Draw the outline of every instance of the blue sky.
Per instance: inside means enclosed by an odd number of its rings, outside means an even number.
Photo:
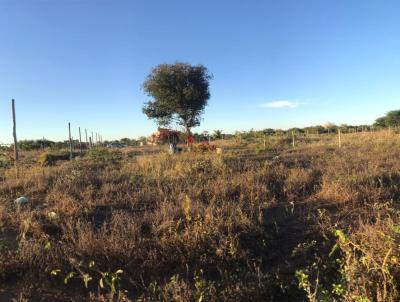
[[[303,126],[329,122],[342,123],[369,123],[389,110],[400,108],[400,1],[346,0],[261,0],[257,1],[229,0],[142,0],[0,0],[0,142],[11,142],[10,98],[16,98],[18,119],[18,135],[20,139],[44,137],[55,140],[67,138],[67,123],[71,121],[75,137],[78,126],[102,133],[105,139],[148,135],[157,127],[142,114],[141,107],[147,99],[140,86],[154,65],[179,61],[205,64],[214,75],[211,85],[211,96],[201,127],[195,131],[222,129],[226,131]]]

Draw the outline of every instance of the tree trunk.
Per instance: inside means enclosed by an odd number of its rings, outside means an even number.
[[[191,146],[189,144],[189,136],[191,136],[190,127],[189,128],[186,124],[185,126],[185,132],[187,136],[186,143],[187,143],[187,147],[189,150],[190,152],[191,150]]]

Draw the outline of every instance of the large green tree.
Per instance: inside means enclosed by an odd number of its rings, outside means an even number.
[[[178,62],[174,64],[161,64],[155,67],[148,76],[143,85],[143,90],[153,99],[144,104],[143,113],[147,115],[150,119],[154,119],[161,126],[176,124],[181,125],[188,136],[191,128],[200,125],[201,117],[210,97],[209,86],[209,82],[213,77],[203,65],[191,65],[187,63]]]
[[[377,126],[383,127],[387,127],[391,126],[392,127],[396,126],[400,126],[400,110],[395,110],[389,112],[384,116],[377,119],[376,120],[374,125]]]

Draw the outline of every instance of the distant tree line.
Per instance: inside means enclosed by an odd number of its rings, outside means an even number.
[[[377,119],[373,125],[348,125],[346,124],[336,125],[332,123],[327,123],[323,125],[310,126],[302,128],[298,128],[296,127],[285,130],[268,128],[261,130],[237,131],[233,134],[225,133],[221,130],[215,130],[212,132],[204,131],[200,133],[191,133],[197,143],[210,140],[230,139],[234,138],[239,139],[249,140],[253,138],[259,138],[265,135],[269,136],[274,135],[289,135],[293,132],[297,135],[328,134],[337,133],[339,128],[342,133],[352,133],[356,132],[377,130],[392,127],[400,127],[400,110],[395,110],[389,112],[384,116]],[[57,142],[45,139],[40,139],[36,140],[22,140],[18,142],[20,150],[27,151],[45,149],[49,148],[54,149],[59,149],[68,148],[69,144],[69,141]],[[128,146],[136,146],[147,142],[147,137],[142,136],[136,139],[124,138],[119,140],[109,141],[105,141],[104,145],[116,142]],[[79,148],[79,140],[73,140],[73,144],[76,149]],[[5,150],[10,147],[1,146],[0,150]],[[83,148],[85,149],[89,147],[82,141]],[[185,134],[184,132],[181,141],[185,141]]]
[[[35,150],[43,148],[52,148],[56,146],[56,143],[52,141],[44,139],[40,140],[20,140],[18,143],[19,149],[25,151]]]
[[[24,151],[28,151],[44,149],[61,149],[68,148],[69,146],[69,141],[57,142],[45,139],[39,139],[35,140],[22,140],[18,141],[18,146],[20,150]],[[72,140],[72,143],[75,149],[79,149],[79,140]],[[82,144],[83,149],[85,149],[89,147],[83,141]],[[4,147],[4,149],[8,149],[9,148],[13,149],[13,144],[8,147]]]
[[[376,120],[374,124],[375,126],[384,128],[389,127],[396,127],[400,126],[400,110],[393,110],[395,111],[390,111],[384,116],[377,119]]]

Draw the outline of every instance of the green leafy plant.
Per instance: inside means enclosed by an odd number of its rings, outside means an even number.
[[[315,281],[315,285],[313,287],[309,279],[309,273],[305,270],[298,270],[295,275],[298,281],[298,285],[300,289],[302,289],[305,291],[310,302],[314,302],[318,301],[317,298],[319,281],[318,276]]]
[[[11,166],[11,162],[8,160],[0,159],[0,168],[10,168]]]
[[[99,286],[103,289],[107,284],[112,292],[112,293],[116,294],[119,288],[120,276],[124,273],[123,270],[119,269],[113,273],[109,272],[101,272],[101,277],[99,281]]]
[[[98,284],[101,289],[109,289],[113,294],[117,294],[120,289],[119,287],[119,283],[124,272],[122,269],[119,269],[114,272],[104,272],[97,268],[95,261],[91,260],[86,267],[83,262],[78,262],[74,260],[71,263],[75,269],[75,271],[69,272],[64,278],[64,284],[67,285],[71,279],[76,278],[80,278],[84,284],[85,288],[89,288],[89,283],[94,280],[97,280]],[[61,273],[61,271],[57,269],[57,274]]]
[[[213,296],[213,294],[215,290],[214,286],[214,282],[208,281],[205,279],[203,275],[204,275],[203,270],[200,270],[199,274],[196,274],[194,278],[196,291],[195,296],[195,300],[198,302],[209,301]]]

